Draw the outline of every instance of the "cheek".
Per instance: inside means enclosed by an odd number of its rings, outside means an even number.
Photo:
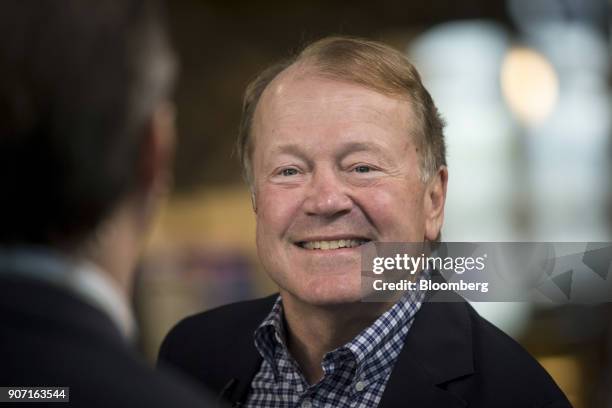
[[[296,192],[280,188],[270,187],[263,187],[258,189],[256,200],[256,206],[257,212],[256,214],[258,239],[270,236],[277,236],[281,235],[288,229],[296,215],[299,201]]]
[[[380,233],[381,240],[389,242],[395,241],[400,242],[418,241],[422,240],[424,227],[423,196],[423,190],[418,188],[408,188],[400,184],[389,184],[364,193],[361,201],[363,210]]]

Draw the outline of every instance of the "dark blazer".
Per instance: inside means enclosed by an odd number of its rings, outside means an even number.
[[[155,371],[134,354],[113,323],[105,314],[77,298],[68,291],[31,279],[0,276],[0,386],[55,386],[70,387],[70,403],[49,403],[53,406],[93,408],[150,407],[200,407],[213,406],[210,399],[167,375]],[[14,404],[20,407],[40,407],[48,405],[40,402],[30,404],[24,403]]]
[[[452,303],[425,302],[416,316],[386,387],[379,408],[402,407],[437,408],[468,407],[498,408],[541,407],[570,407],[569,402],[548,374],[520,345],[480,316],[467,302],[455,295]],[[269,312],[277,295],[263,299],[233,304],[187,318],[178,324],[169,334],[162,345],[159,357],[162,364],[173,365],[203,384],[215,390],[237,406],[245,400],[252,380],[259,368],[262,360],[253,343],[253,333]]]

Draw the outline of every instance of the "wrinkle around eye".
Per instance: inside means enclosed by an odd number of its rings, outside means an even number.
[[[397,169],[388,169],[369,164],[356,164],[348,167],[345,171],[345,181],[356,187],[362,187],[366,188],[370,187],[374,187],[390,179],[395,179],[403,177],[402,172]],[[355,170],[360,167],[365,167],[370,169],[364,172],[359,172]]]

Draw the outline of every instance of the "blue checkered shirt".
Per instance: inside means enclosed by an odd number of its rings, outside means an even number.
[[[300,407],[304,408],[345,407],[357,408],[376,407],[380,401],[396,360],[403,347],[405,338],[412,324],[415,314],[420,308],[424,293],[416,291],[407,291],[395,305],[348,343],[326,354],[322,362],[324,377],[317,383],[310,386],[286,348],[282,301],[280,295],[268,316],[255,332],[255,344],[263,359],[261,367],[251,382],[251,389],[246,402],[246,407],[269,408]]]

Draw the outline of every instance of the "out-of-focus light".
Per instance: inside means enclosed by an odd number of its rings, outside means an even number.
[[[584,381],[584,370],[580,363],[576,357],[566,356],[550,356],[540,357],[538,360],[559,386],[564,391],[572,406],[579,406],[580,396],[580,391],[585,386]]]
[[[503,61],[501,72],[501,86],[504,99],[513,113],[523,122],[527,124],[537,124],[547,118],[553,110],[557,102],[559,91],[559,82],[555,70],[543,55],[531,49],[523,47],[515,47],[510,49]]]

